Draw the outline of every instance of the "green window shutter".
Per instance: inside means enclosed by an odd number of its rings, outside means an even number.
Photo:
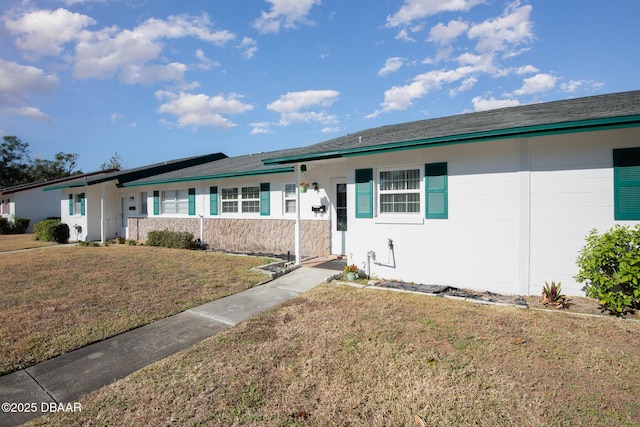
[[[83,216],[85,215],[85,193],[81,193],[80,196],[80,215]]]
[[[210,187],[210,215],[214,216],[219,214],[218,213],[218,188],[217,186],[214,186]]]
[[[158,216],[160,212],[160,196],[159,191],[155,190],[157,191],[153,191],[153,215]]]
[[[434,163],[425,165],[425,217],[428,219],[448,219],[448,176],[447,163]]]
[[[270,216],[270,183],[260,183],[260,216]]]
[[[355,190],[356,200],[356,212],[355,214],[356,218],[373,218],[373,169],[357,169],[355,172],[356,192]]]
[[[640,220],[640,148],[632,148],[630,149],[619,149],[613,150],[614,176],[614,220]]]
[[[195,189],[196,188],[189,188],[188,191],[188,215],[192,216],[195,215],[196,211]]]
[[[69,194],[68,199],[68,212],[71,217],[74,213],[74,198],[73,194]]]

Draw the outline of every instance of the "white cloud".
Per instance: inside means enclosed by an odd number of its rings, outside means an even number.
[[[396,27],[410,24],[415,21],[443,12],[466,11],[476,5],[484,2],[484,0],[405,0],[404,5],[393,15],[387,17],[387,27]]]
[[[220,67],[220,63],[207,58],[203,50],[198,48],[195,53],[195,57],[201,62],[196,65],[197,68],[204,70],[210,70],[211,68],[215,68]]]
[[[529,95],[547,91],[555,87],[556,85],[556,77],[550,74],[536,74],[535,76],[525,79],[522,87],[514,92],[514,94],[519,95]]]
[[[60,8],[54,11],[48,10],[39,10],[27,13],[14,20],[7,20],[5,24],[10,34],[16,36],[16,45],[21,49],[40,55],[56,56],[62,52],[65,43],[75,40],[82,29],[97,22],[91,17]]]
[[[113,113],[110,118],[110,122],[115,124],[116,123],[122,118],[124,117],[124,115],[116,113]]]
[[[479,24],[472,25],[468,32],[468,38],[478,40],[476,48],[479,52],[506,52],[507,55],[516,53],[510,48],[529,42],[533,39],[532,24],[530,20],[530,15],[533,7],[529,5],[518,7],[518,2],[510,5],[504,13],[500,17],[489,19]]]
[[[520,75],[525,74],[530,74],[539,72],[539,69],[531,65],[525,65],[527,66],[523,66],[516,69],[516,74]]]
[[[314,5],[320,4],[320,0],[266,0],[271,4],[271,8],[269,12],[262,12],[260,17],[253,22],[253,27],[261,33],[278,33],[281,27],[288,28],[296,28],[297,24],[313,25],[313,21],[309,20],[307,16]]]
[[[253,106],[242,102],[242,95],[231,93],[227,95],[220,94],[213,96],[209,96],[205,94],[194,94],[181,92],[177,93],[166,91],[157,91],[156,96],[160,102],[165,102],[160,105],[158,112],[177,116],[177,126],[182,127],[189,127],[210,126],[225,129],[233,127],[237,125],[222,115],[237,115],[253,109]]]
[[[408,29],[401,29],[395,37],[395,39],[397,39],[410,42],[415,42],[416,40],[410,36],[407,30]]]
[[[328,114],[322,110],[331,106],[337,99],[341,92],[333,90],[308,90],[299,92],[290,92],[282,96],[277,100],[267,105],[267,109],[274,111],[280,114],[280,119],[278,124],[285,126],[298,122],[310,123],[311,122],[317,122],[326,124],[338,122],[336,116]],[[320,108],[321,111],[307,111],[312,108]]]
[[[270,123],[266,122],[258,122],[254,123],[251,123],[252,129],[249,133],[253,135],[258,134],[267,134],[272,133],[272,132],[269,127],[270,127]]]
[[[20,107],[0,107],[0,111],[4,114],[11,115],[19,115],[42,121],[49,122],[51,121],[51,118],[36,107],[28,106],[24,106]]]
[[[441,88],[443,84],[452,83],[469,77],[475,71],[474,67],[464,66],[451,70],[434,70],[416,76],[411,83],[403,86],[395,86],[384,92],[384,101],[380,104],[381,108],[366,117],[371,118],[376,117],[383,112],[397,111],[404,110],[410,107],[415,99],[421,98],[433,91]]]
[[[565,92],[573,93],[574,92],[582,86],[584,85],[585,81],[583,80],[572,80],[567,83],[562,83],[560,86],[561,90]]]
[[[393,57],[387,59],[383,68],[379,70],[378,75],[383,76],[388,75],[397,71],[401,68],[404,63],[405,59],[400,57]]]
[[[254,39],[248,37],[244,37],[239,47],[239,48],[244,50],[244,54],[243,54],[246,59],[250,59],[254,57],[258,50],[257,43]]]
[[[158,59],[163,49],[162,39],[192,37],[221,46],[234,39],[235,35],[225,30],[209,31],[210,22],[208,16],[194,17],[181,15],[171,16],[166,20],[151,18],[132,30],[120,30],[115,27],[110,27],[94,32],[83,31],[80,35],[76,50],[75,76],[79,78],[110,78],[120,72],[120,79],[128,83],[151,83],[161,80],[171,80],[182,79],[186,68],[183,64],[173,62],[166,65],[147,65],[148,62]]]
[[[517,106],[521,104],[517,99],[504,99],[498,100],[493,97],[489,98],[475,97],[471,100],[475,111],[483,111],[501,108]]]
[[[342,130],[338,127],[326,127],[321,130],[322,133],[336,133],[341,131]]]
[[[6,114],[13,114],[25,116],[40,120],[50,121],[49,116],[42,112],[37,108],[30,105],[29,95],[46,95],[51,93],[58,85],[58,80],[56,76],[51,74],[47,75],[40,69],[32,66],[21,65],[17,63],[0,59],[0,109]]]
[[[478,81],[478,79],[474,77],[471,77],[466,79],[456,88],[454,88],[449,91],[449,97],[453,97],[459,94],[459,93],[467,91],[473,88],[473,87]]]
[[[430,35],[429,40],[442,46],[451,44],[455,39],[466,31],[470,27],[467,23],[460,20],[453,20],[446,24],[439,23],[430,30]]]

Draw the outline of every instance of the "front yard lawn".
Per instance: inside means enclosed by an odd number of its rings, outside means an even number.
[[[185,310],[194,306],[244,290],[266,279],[266,275],[249,270],[253,267],[267,263],[269,259],[215,254],[206,252],[137,246],[113,245],[105,247],[81,247],[69,246],[0,254],[0,344],[0,374],[27,367],[55,356]]]
[[[33,421],[30,425],[198,425],[233,426],[330,426],[335,425],[414,426],[414,414],[422,417],[428,426],[640,426],[640,322],[474,304],[457,300],[326,284],[180,353],[149,366],[117,382],[81,398],[82,412],[49,416]]]
[[[27,233],[29,234],[18,234],[0,235],[0,252],[14,251],[18,250],[48,246],[54,246],[58,244],[55,242],[51,242],[37,241],[33,239],[33,234]]]

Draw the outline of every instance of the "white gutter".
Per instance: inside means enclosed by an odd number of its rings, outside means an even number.
[[[296,213],[295,232],[294,236],[295,250],[295,265],[299,266],[301,262],[301,244],[300,221],[300,193],[299,189],[300,175],[300,164],[295,164],[294,168],[294,172],[296,179]]]

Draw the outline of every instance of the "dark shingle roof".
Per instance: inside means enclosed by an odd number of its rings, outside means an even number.
[[[88,173],[84,173],[76,174],[66,177],[51,180],[28,183],[2,188],[0,190],[0,194],[9,194],[32,189],[50,187],[48,186],[59,188],[63,183],[76,182],[91,177],[96,178],[99,176],[104,176],[118,171],[118,169],[110,169],[102,171],[96,171]]]
[[[53,189],[74,187],[78,187],[97,184],[108,181],[117,180],[119,185],[135,180],[171,171],[179,170],[185,168],[204,163],[226,158],[227,156],[222,153],[212,153],[210,154],[190,157],[173,160],[120,171],[117,171],[93,177],[85,177],[70,181],[63,184],[47,188],[48,189]]]
[[[235,176],[258,175],[289,172],[293,171],[293,167],[289,166],[284,167],[280,166],[266,166],[263,161],[269,157],[287,155],[290,150],[281,150],[272,152],[246,155],[234,157],[230,157],[201,164],[135,180],[129,181],[122,186],[126,187],[162,183],[186,181],[191,181],[203,179],[215,179]]]
[[[600,126],[604,122],[610,122],[617,118],[632,117],[631,122],[640,123],[640,91],[634,91],[498,109],[385,126],[365,130],[309,146],[291,150],[286,156],[275,156],[266,160],[266,164],[284,164],[298,161],[337,157],[350,153],[374,151],[378,148],[391,148],[398,143],[420,142],[425,145],[431,143],[440,143],[448,141],[477,139],[481,137],[519,135],[544,131]]]

